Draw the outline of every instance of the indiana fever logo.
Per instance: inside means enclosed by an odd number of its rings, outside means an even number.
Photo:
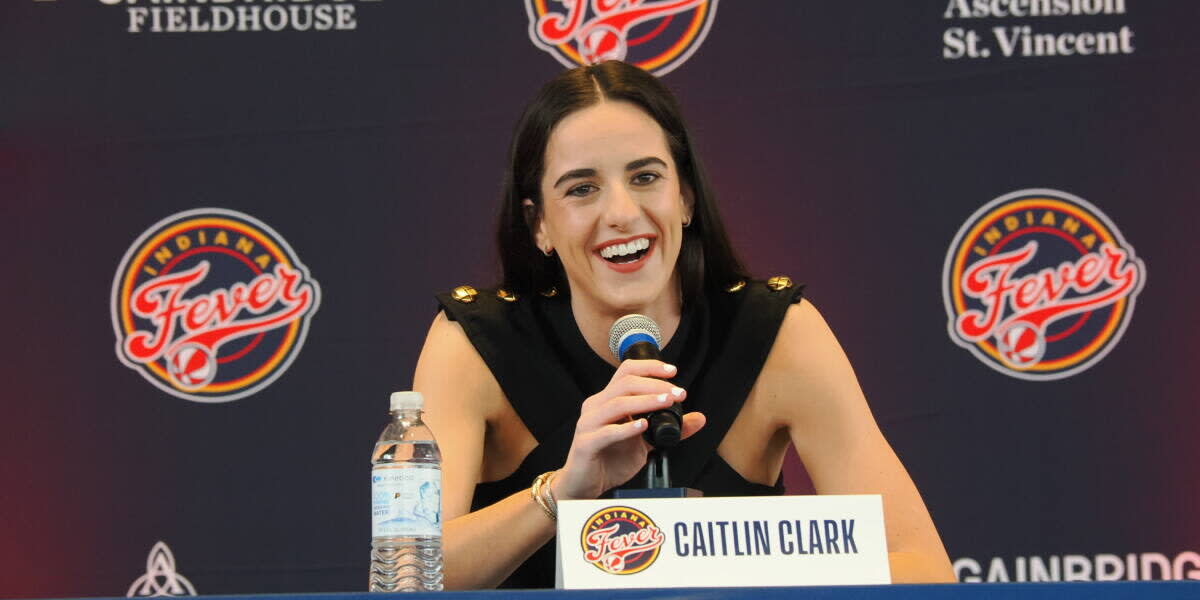
[[[1115,346],[1130,321],[1136,296],[1146,281],[1145,267],[1111,221],[1090,203],[1067,193],[1045,189],[1027,189],[1004,195],[981,208],[962,226],[949,249],[943,272],[943,291],[951,338],[989,366],[1010,376],[1030,380],[1050,380],[1068,377],[1093,366]]]
[[[115,276],[112,291],[112,318],[117,340],[117,355],[123,363],[164,391],[181,398],[201,402],[224,402],[246,397],[266,387],[286,371],[304,343],[310,319],[320,303],[319,287],[282,237],[257,219],[231,210],[207,208],[186,211],[167,217],[143,233],[127,251]]]
[[[687,60],[703,42],[711,26],[716,10],[717,0],[525,0],[529,23],[529,35],[535,45],[554,56],[559,62],[568,67],[596,63],[612,59],[623,60],[658,75],[666,74]]]
[[[636,509],[618,506],[603,509],[590,516],[582,530],[581,541],[585,560],[607,573],[619,575],[628,575],[643,571],[655,562],[666,537],[650,518]]]

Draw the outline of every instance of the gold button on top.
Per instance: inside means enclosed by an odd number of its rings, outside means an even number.
[[[510,292],[502,288],[501,288],[496,291],[496,296],[500,299],[506,302],[515,302],[517,299],[517,295]]]
[[[550,298],[557,296],[558,292],[556,287],[551,287],[538,293],[545,297]]]
[[[780,291],[792,287],[792,280],[786,276],[776,276],[770,278],[766,283],[769,288],[774,291]]]
[[[456,300],[463,303],[470,303],[474,301],[478,293],[476,289],[471,286],[465,285],[456,287],[452,292],[451,297]]]
[[[733,293],[737,292],[741,290],[746,286],[746,282],[743,280],[739,280],[726,288],[726,292]]]

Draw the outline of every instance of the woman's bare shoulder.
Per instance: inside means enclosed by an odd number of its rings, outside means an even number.
[[[809,299],[802,299],[788,308],[764,369],[770,371],[772,376],[790,379],[827,374],[831,368],[839,375],[842,368],[849,367],[847,358],[832,331],[822,315]]]
[[[439,311],[430,326],[414,375],[414,389],[421,391],[427,396],[427,404],[440,411],[451,411],[460,416],[474,416],[486,418],[490,416],[503,396],[499,385],[484,361],[472,344],[461,325],[447,317],[445,311]]]
[[[789,427],[795,439],[798,432],[815,429],[819,430],[836,424],[842,428],[853,422],[855,429],[874,426],[851,364],[825,319],[813,304],[806,299],[789,308],[760,377],[759,384],[782,426]]]
[[[508,400],[502,388],[460,324],[440,312],[431,324],[414,379],[414,388],[426,396],[426,416],[442,447],[446,477],[455,477],[454,490],[472,489],[478,481],[496,481],[512,474],[537,442]],[[455,509],[461,511],[469,509],[470,495],[461,493],[455,496]]]

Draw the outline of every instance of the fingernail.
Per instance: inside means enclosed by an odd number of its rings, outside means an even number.
[[[667,394],[664,393],[657,396],[657,400],[659,403],[663,403],[667,402]]]
[[[678,397],[682,395],[684,391],[683,389],[678,387],[674,387],[673,389],[672,387],[671,393],[673,396]]]
[[[666,364],[664,366],[664,371],[669,374],[676,373],[677,369],[674,365]]]
[[[636,421],[635,422],[635,429],[641,429],[645,427],[646,425],[646,420],[644,419],[640,419]]]

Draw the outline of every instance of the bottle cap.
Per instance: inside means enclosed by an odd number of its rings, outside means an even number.
[[[393,392],[390,397],[390,408],[392,411],[401,410],[421,410],[423,407],[423,397],[420,392],[410,391]]]

